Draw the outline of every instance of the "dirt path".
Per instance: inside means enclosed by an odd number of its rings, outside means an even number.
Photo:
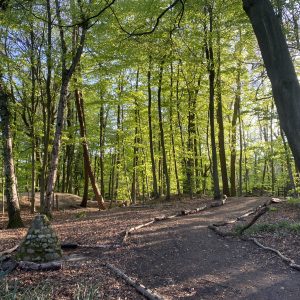
[[[277,257],[260,249],[251,243],[241,241],[235,238],[222,239],[207,229],[207,225],[215,221],[220,221],[232,219],[263,203],[266,199],[253,198],[243,202],[234,200],[230,200],[225,206],[209,210],[203,213],[175,219],[171,221],[157,223],[152,226],[141,229],[130,238],[130,246],[108,258],[111,263],[118,261],[118,267],[131,276],[138,278],[143,284],[159,293],[167,299],[208,299],[213,300],[221,299],[286,300],[290,299],[295,300],[300,298],[300,272],[294,271],[288,267]],[[141,299],[138,295],[135,299]]]
[[[80,248],[65,252],[65,257],[74,258],[65,262],[62,270],[50,272],[25,272],[17,269],[8,276],[9,281],[18,280],[21,287],[48,283],[53,289],[54,299],[74,300],[79,284],[87,284],[98,291],[95,299],[112,300],[136,300],[145,299],[106,268],[102,263],[109,262],[160,295],[165,299],[210,300],[232,299],[275,300],[300,300],[300,272],[291,269],[272,253],[267,253],[250,242],[245,242],[235,238],[221,238],[207,228],[210,223],[234,219],[266,202],[269,198],[229,198],[225,206],[209,209],[199,213],[156,223],[138,230],[129,237],[128,244],[116,247],[124,235],[124,229],[145,223],[152,218],[163,214],[171,215],[183,209],[201,207],[208,200],[180,201],[172,204],[164,203],[152,207],[115,209],[101,212],[95,210],[79,211],[75,210],[56,212],[54,220],[52,224],[62,241],[74,241],[82,245],[95,245],[100,247]],[[26,229],[0,231],[0,251],[10,248],[19,243],[26,233]],[[25,222],[28,227],[33,216],[24,215]],[[293,258],[300,263],[300,253],[295,253]],[[4,220],[0,225],[4,228]]]

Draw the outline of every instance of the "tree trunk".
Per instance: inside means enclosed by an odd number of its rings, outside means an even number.
[[[210,132],[211,143],[212,159],[212,172],[214,191],[214,199],[220,199],[221,197],[219,182],[218,168],[217,153],[215,137],[215,133],[214,116],[215,116],[214,109],[215,89],[214,91],[215,83],[215,71],[214,58],[212,44],[212,34],[213,24],[212,7],[208,4],[207,9],[209,16],[209,36],[207,41],[207,30],[205,27],[206,39],[206,43],[205,48],[208,67],[209,79],[209,110]]]
[[[165,180],[166,186],[166,200],[170,200],[170,181],[167,164],[166,150],[165,147],[165,140],[163,127],[162,106],[161,102],[162,86],[163,70],[163,66],[164,62],[162,60],[159,72],[158,93],[158,115],[159,119],[160,137],[162,156],[163,172]]]
[[[68,89],[69,83],[79,61],[82,53],[85,41],[86,34],[87,28],[87,24],[82,26],[80,40],[76,49],[75,53],[72,58],[71,66],[68,69],[66,65],[67,53],[67,47],[64,34],[65,34],[63,25],[59,27],[61,47],[61,57],[62,73],[60,94],[58,106],[57,110],[56,127],[51,156],[51,161],[47,180],[46,195],[44,206],[42,208],[42,212],[50,217],[51,217],[51,202],[53,195],[57,174],[59,155],[61,144],[61,139],[64,119],[64,115],[67,99]],[[60,12],[60,8],[58,0],[55,0],[56,8],[56,14],[59,25],[61,25],[62,21]],[[100,199],[99,200],[99,206],[102,205]]]
[[[153,136],[152,127],[152,113],[151,109],[152,105],[152,101],[151,80],[151,67],[152,61],[150,56],[149,61],[149,68],[147,73],[147,77],[148,81],[147,80],[148,88],[148,115],[149,135],[150,154],[151,158],[152,175],[153,195],[155,199],[159,197],[158,190],[155,159],[154,154]]]
[[[223,194],[228,195],[229,197],[230,194],[228,182],[227,167],[226,158],[225,145],[224,130],[223,115],[222,98],[221,75],[221,56],[220,35],[218,30],[218,48],[217,63],[218,63],[217,74],[217,120],[219,127],[218,137],[219,143],[219,152],[221,171],[222,180],[223,188]]]
[[[135,113],[134,111],[135,117],[135,128],[134,143],[134,147],[133,152],[134,150],[133,157],[133,171],[132,182],[131,195],[132,203],[136,204],[137,194],[137,180],[138,182],[137,173],[138,161],[139,155],[138,157],[140,139],[138,135],[139,135],[138,129],[138,125],[139,119],[138,121],[139,111],[139,106],[136,98],[135,101]],[[135,87],[136,92],[138,91],[139,75],[139,69],[137,70],[136,79],[136,89]]]
[[[241,93],[241,89],[240,68],[240,62],[238,65],[237,71],[236,84],[237,88],[235,94],[235,99],[234,103],[233,114],[231,122],[231,143],[230,148],[231,146],[230,165],[230,186],[231,190],[230,195],[232,196],[236,196],[236,149],[237,127],[237,123],[238,115],[240,111]]]
[[[300,87],[284,35],[279,22],[275,14],[272,6],[269,0],[243,0],[243,7],[251,22],[260,48],[267,72],[272,85],[272,90],[280,121],[281,126],[285,133],[294,157],[297,167],[300,168]]]
[[[96,183],[96,182],[92,169],[89,155],[87,139],[86,134],[85,118],[84,111],[84,107],[82,94],[76,87],[75,92],[75,100],[80,128],[80,135],[82,139],[83,155],[84,161],[85,177],[87,174],[90,180],[95,197],[95,198],[98,203],[99,209],[105,209],[104,202],[103,198],[99,189]],[[83,198],[82,201],[81,206],[86,207],[86,205],[87,195],[85,194],[86,199]],[[85,193],[87,193],[86,188],[87,188],[85,182]]]
[[[3,153],[4,174],[5,178],[5,194],[7,202],[8,210],[8,214],[9,220],[7,228],[17,228],[24,227],[20,214],[20,210],[19,201],[17,190],[17,185],[14,166],[12,136],[10,124],[9,98],[8,94],[4,90],[0,82],[0,114],[2,131]]]

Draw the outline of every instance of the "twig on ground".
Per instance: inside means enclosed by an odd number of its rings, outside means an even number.
[[[126,274],[116,267],[108,263],[105,264],[105,266],[112,271],[118,276],[125,280],[126,282],[127,283],[133,287],[148,300],[163,300],[163,297],[159,295],[147,288],[143,285],[134,280],[130,277],[126,275]]]
[[[248,240],[253,242],[254,243],[258,246],[267,251],[270,251],[276,254],[285,262],[291,267],[299,271],[300,271],[300,265],[296,264],[294,260],[289,258],[281,253],[279,250],[269,247],[263,245],[254,238],[244,238],[244,240]]]
[[[5,250],[1,252],[0,251],[0,256],[3,256],[11,253],[17,250],[19,246],[20,245],[17,245],[7,250]]]

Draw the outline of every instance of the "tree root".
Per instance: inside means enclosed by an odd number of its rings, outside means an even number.
[[[147,299],[150,300],[163,300],[163,297],[155,293],[140,283],[134,280],[119,269],[112,265],[108,263],[104,264],[104,265],[118,276],[125,280],[126,282],[127,283],[133,287],[142,295]]]
[[[125,232],[124,239],[123,237],[122,243],[125,243],[128,239],[129,235],[133,232],[139,229],[153,224],[154,223],[167,220],[173,219],[173,218],[185,216],[198,213],[208,208],[207,207],[205,204],[203,207],[198,208],[191,210],[183,210],[180,212],[174,215],[166,216],[167,215],[158,216],[149,221],[149,222],[139,225],[138,226],[126,229]]]

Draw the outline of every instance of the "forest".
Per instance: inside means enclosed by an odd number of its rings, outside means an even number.
[[[73,239],[56,228],[62,222],[67,224],[69,209],[76,207],[71,213],[73,220],[90,222],[95,217],[95,233],[102,226],[109,245],[117,246],[107,236],[127,227],[123,243],[135,231],[149,225],[146,221],[151,217],[151,224],[176,217],[205,214],[207,208],[224,210],[222,221],[238,217],[255,206],[254,220],[246,219],[241,234],[263,216],[284,211],[300,226],[300,211],[296,218],[290,214],[299,209],[300,175],[300,3],[296,0],[172,0],[66,0],[0,0],[0,84],[1,170],[2,218],[0,223],[1,251],[13,245],[11,237],[19,231],[23,233],[35,216],[46,215],[53,222],[61,240],[69,241],[79,239],[73,246],[80,249],[85,229],[80,234],[76,228]],[[75,298],[73,289],[71,299],[117,299],[117,295],[85,298],[79,293]],[[127,297],[118,299],[140,299],[129,293]],[[217,227],[212,224],[214,232],[224,237]],[[183,299],[178,294],[169,296],[173,299]],[[149,299],[167,299],[153,295]],[[65,209],[65,198],[71,199]],[[300,267],[295,261],[287,263]],[[200,299],[197,292],[192,299]],[[235,207],[239,214],[234,215]]]

